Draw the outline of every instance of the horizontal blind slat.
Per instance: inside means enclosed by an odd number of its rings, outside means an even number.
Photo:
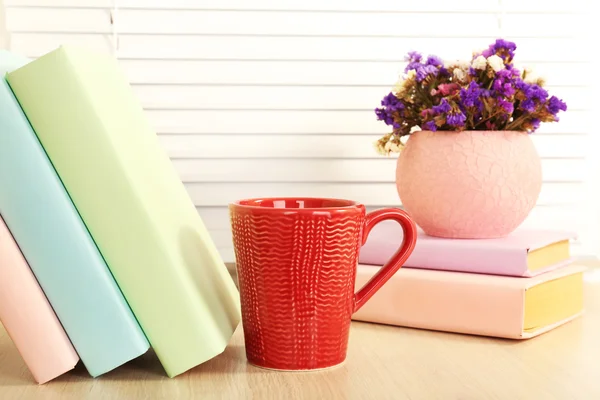
[[[391,87],[367,86],[360,87],[354,86],[320,87],[294,86],[224,86],[212,85],[208,86],[188,85],[134,85],[133,89],[140,99],[143,106],[150,109],[250,109],[337,110],[359,110],[370,111],[379,106],[382,98],[390,92]],[[547,87],[550,93],[566,101],[570,110],[582,110],[589,106],[585,96],[588,92],[588,88],[566,87]]]
[[[416,49],[426,54],[435,54],[445,59],[469,58],[473,51],[486,46],[495,39],[495,36],[476,38],[420,38],[360,37],[292,37],[270,36],[214,36],[204,37],[185,35],[135,35],[123,34],[119,36],[120,48],[120,59],[168,59],[263,60],[371,60],[401,62],[407,52]],[[12,49],[30,57],[37,57],[63,44],[72,44],[86,47],[96,51],[110,52],[112,36],[108,34],[91,34],[15,33],[10,36]],[[589,61],[588,47],[581,41],[570,39],[538,38],[523,38],[518,40],[519,46],[518,60],[522,63],[545,62],[569,62],[580,63]]]
[[[379,158],[373,147],[373,142],[378,139],[379,135],[353,135],[349,136],[335,135],[302,136],[288,135],[284,136],[272,135],[257,135],[168,135],[159,137],[160,142],[170,156],[174,158],[260,158],[272,156],[280,158]],[[541,158],[560,157],[584,157],[587,153],[587,149],[589,141],[586,136],[569,136],[555,135],[541,136],[533,134],[531,138]]]
[[[20,32],[60,32],[64,33],[73,32],[106,33],[111,32],[111,14],[109,9],[84,9],[62,8],[8,8],[6,11],[6,29],[11,32],[15,33]]]
[[[368,133],[381,134],[389,132],[388,127],[382,121],[377,121],[373,111],[318,111],[230,110],[148,110],[147,114],[157,133],[178,134],[316,134],[322,133],[331,134],[364,134]],[[562,134],[585,133],[590,132],[589,112],[569,111],[563,114],[559,123],[544,123],[537,132],[547,134]]]
[[[183,9],[187,10],[202,9],[237,10],[241,9],[248,10],[322,10],[328,12],[350,12],[375,11],[398,12],[415,11],[427,13],[482,12],[494,13],[500,11],[540,14],[549,13],[569,13],[576,9],[581,9],[588,5],[585,0],[558,1],[530,0],[526,1],[518,0],[503,0],[501,8],[497,0],[462,1],[450,2],[446,0],[429,0],[425,2],[399,2],[395,0],[329,0],[325,2],[321,0],[254,0],[250,3],[246,0],[171,0],[167,3],[163,0],[119,0],[120,7],[126,9]],[[52,0],[52,4],[45,0],[3,0],[7,6],[43,6],[62,7],[103,8],[111,6],[111,0]]]
[[[280,196],[291,197],[301,196],[310,197],[327,197],[352,199],[368,205],[400,205],[400,201],[395,184],[371,182],[367,183],[321,183],[317,182],[305,183],[290,183],[238,182],[234,184],[227,182],[221,182],[211,183],[190,183],[184,184],[190,197],[196,206],[221,206],[240,198],[265,197],[276,197]],[[569,205],[574,206],[584,193],[582,184],[577,183],[544,183],[538,201],[538,205],[551,206],[564,206]]]
[[[199,182],[351,182],[394,182],[397,157],[383,157],[379,159],[219,159],[174,159],[172,162],[181,180],[186,183]],[[545,182],[581,182],[586,176],[586,165],[584,160],[578,159],[542,159],[543,178]]]
[[[322,13],[222,11],[126,10],[119,10],[118,17],[119,33],[126,34],[209,34],[292,35],[326,36],[337,35],[362,36],[376,36],[380,35],[442,37],[449,36],[446,25],[447,17],[443,14],[403,13]],[[111,31],[110,14],[108,9],[40,9],[8,8],[7,13],[8,29],[13,32],[76,32],[107,33]],[[474,30],[480,35],[494,35],[498,33],[496,16],[492,14],[466,14],[454,14],[453,36],[470,36]]]
[[[159,26],[161,34],[237,34],[329,36],[333,35],[370,36],[387,35],[391,36],[448,37],[448,15],[441,13],[413,13],[409,11],[401,13],[336,13],[281,11],[272,12],[223,10],[215,11],[124,9],[119,12],[118,21],[121,33],[134,34],[156,34]],[[30,8],[9,8],[7,12],[8,30],[15,32],[82,32],[107,33],[111,31],[110,14],[108,9]],[[512,36],[535,37],[572,37],[581,35],[584,31],[584,24],[579,24],[582,15],[539,14],[534,17],[528,14],[507,14],[502,19],[502,32]],[[457,13],[452,16],[452,36],[471,37],[475,31],[478,36],[499,35],[497,15],[488,13]],[[569,26],[569,30],[557,30],[555,26]]]
[[[403,72],[406,62],[349,62],[307,61],[303,62],[291,61],[225,61],[165,60],[120,60],[121,65],[132,84],[160,84],[263,85],[363,85],[391,87]],[[572,70],[581,71],[588,68],[588,64],[540,63],[525,65],[517,64],[519,70],[529,67],[546,80],[547,86],[583,86],[589,84],[589,78],[584,74],[573,74]]]

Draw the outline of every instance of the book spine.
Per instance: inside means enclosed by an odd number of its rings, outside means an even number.
[[[3,220],[0,216],[0,320],[34,378],[37,383],[43,384],[73,369],[79,358],[69,339],[31,271],[18,246]]]
[[[0,84],[0,197],[0,208],[6,223],[75,349],[91,376],[95,377],[103,374],[146,352],[149,347],[148,342],[71,200],[9,86],[4,78]],[[35,87],[32,91],[34,96],[40,96]],[[5,58],[3,65],[10,63]],[[47,75],[45,79],[54,79]]]
[[[524,306],[524,291],[514,287],[498,285],[484,285],[462,273],[419,270],[413,270],[402,268],[373,296],[369,302],[353,315],[354,320],[431,330],[478,335],[517,339],[521,337]],[[360,265],[357,272],[356,288],[363,286],[376,272],[376,267]],[[453,279],[447,279],[446,274],[453,274]],[[464,280],[456,274],[465,275]]]

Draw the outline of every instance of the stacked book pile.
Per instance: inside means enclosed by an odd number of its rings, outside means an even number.
[[[570,321],[583,313],[583,273],[586,268],[576,264],[571,256],[570,242],[577,237],[574,233],[549,230],[535,230],[519,229],[507,237],[495,239],[451,239],[432,237],[420,232],[415,249],[405,264],[373,297],[369,302],[354,315],[354,320],[441,331],[516,339],[532,338]],[[356,286],[361,288],[396,250],[402,238],[402,230],[397,224],[384,222],[373,230],[360,255]]]
[[[62,47],[32,61],[6,51],[0,52],[0,68],[3,74],[0,93],[0,320],[38,383],[46,382],[70,370],[80,359],[93,378],[106,373],[153,348],[169,377],[173,377],[223,352],[240,320],[239,299],[237,289],[186,190],[146,119],[143,110],[114,58],[77,49]]]

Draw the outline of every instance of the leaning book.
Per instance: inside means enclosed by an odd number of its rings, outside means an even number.
[[[3,77],[0,87],[0,212],[29,266],[85,367],[93,378],[102,375],[145,353],[149,348],[149,343],[106,264],[87,228],[70,198],[61,180],[34,132],[6,80]],[[0,51],[0,70],[9,72],[29,64],[28,60],[7,51]],[[49,106],[48,99],[41,95],[37,87],[32,87],[30,94],[38,98],[45,107]],[[47,70],[44,79],[52,81],[54,77]],[[61,147],[70,148],[69,142],[62,142]]]
[[[223,352],[241,318],[238,292],[212,239],[130,85],[115,58],[105,54],[91,52],[75,47],[61,47],[8,74],[7,79],[78,211],[90,232],[168,376],[174,377]]]
[[[2,324],[37,383],[43,384],[73,369],[79,360],[78,356],[69,339],[21,252],[17,244],[0,216],[0,323]]]

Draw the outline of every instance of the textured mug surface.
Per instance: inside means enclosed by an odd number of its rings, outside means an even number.
[[[410,136],[398,159],[396,175],[398,193],[404,207],[418,225],[429,235],[450,238],[492,238],[503,237],[511,233],[525,220],[536,203],[542,187],[542,172],[540,158],[528,133],[513,131],[466,131],[460,132],[438,131],[417,131]]]
[[[416,241],[416,226],[407,213],[399,209],[381,209],[367,214],[364,205],[348,200],[305,198],[267,198],[240,200],[229,205],[241,300],[242,320],[247,358],[250,363],[260,367],[281,370],[309,370],[326,368],[341,364],[346,357],[351,317],[402,265],[413,251]],[[396,253],[374,278],[355,294],[354,289],[359,251],[370,231],[378,222],[389,219],[396,220],[404,229],[404,239]]]

